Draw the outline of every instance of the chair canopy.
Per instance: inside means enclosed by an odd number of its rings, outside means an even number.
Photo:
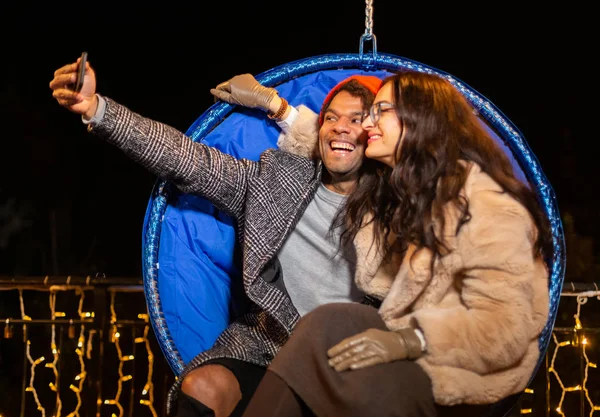
[[[234,228],[231,218],[201,197],[181,193],[169,183],[159,179],[151,195],[144,220],[142,245],[144,286],[151,322],[161,348],[174,373],[179,375],[185,364],[199,353],[211,347],[217,337],[235,316],[242,291],[239,260]],[[536,158],[518,129],[488,100],[468,85],[447,73],[415,61],[388,54],[365,55],[360,54],[338,54],[317,56],[285,64],[258,75],[256,79],[264,85],[274,87],[294,106],[303,104],[318,112],[326,93],[341,80],[353,74],[368,74],[383,78],[399,70],[408,69],[437,74],[444,77],[457,87],[479,113],[480,118],[510,158],[518,177],[532,184],[550,221],[554,242],[554,255],[548,262],[551,268],[550,293],[550,316],[539,342],[542,353],[547,348],[555,320],[564,277],[565,259],[564,236],[554,193]],[[276,145],[279,129],[262,111],[218,102],[205,111],[186,132],[195,142],[202,142],[234,156],[257,160],[261,152]],[[538,368],[545,356],[540,355]]]

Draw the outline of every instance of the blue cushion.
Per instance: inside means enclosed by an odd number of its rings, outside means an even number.
[[[215,340],[237,313],[241,293],[240,267],[232,219],[201,197],[180,193],[169,184],[159,180],[149,201],[143,228],[144,286],[153,327],[162,350],[175,373],[179,374],[185,364],[199,353],[211,347]],[[557,305],[564,272],[562,230],[552,191],[537,163],[520,134],[491,103],[469,87],[439,70],[393,56],[379,55],[382,64],[377,71],[342,67],[346,59],[354,66],[355,56],[350,55],[311,58],[276,68],[257,77],[263,84],[276,86],[281,95],[293,105],[305,104],[317,113],[326,93],[341,80],[353,74],[365,74],[385,77],[396,69],[405,68],[437,72],[454,82],[480,112],[482,121],[509,156],[520,179],[530,178],[540,191],[540,196],[553,223],[557,254],[554,263],[552,291],[554,295],[552,303]],[[262,111],[217,103],[200,116],[186,133],[195,141],[200,141],[239,158],[258,159],[261,152],[276,145],[279,129]],[[551,311],[550,330],[554,321],[555,307]]]

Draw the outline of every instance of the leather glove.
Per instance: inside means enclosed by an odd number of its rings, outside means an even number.
[[[416,359],[422,355],[421,341],[412,328],[405,328],[394,331],[388,331],[371,328],[363,332],[343,340],[327,351],[329,359],[328,364],[338,372],[349,369],[356,370],[378,364],[407,359]]]
[[[216,97],[228,103],[240,105],[250,108],[259,108],[265,111],[269,111],[269,105],[273,99],[278,93],[276,89],[263,86],[250,74],[242,74],[234,77],[227,81],[220,84],[215,88],[209,91]]]

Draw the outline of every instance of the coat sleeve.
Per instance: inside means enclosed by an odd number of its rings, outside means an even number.
[[[536,230],[528,211],[508,194],[490,190],[474,193],[468,201],[472,218],[462,229],[457,237],[457,248],[462,258],[461,266],[455,271],[454,281],[460,301],[451,303],[448,308],[426,308],[412,312],[411,323],[423,331],[427,345],[427,355],[422,359],[431,364],[464,368],[480,374],[484,374],[510,367],[522,360],[529,346],[536,341],[548,318],[548,271],[543,261],[532,254]]]
[[[242,211],[249,177],[258,173],[258,163],[243,159],[239,160],[208,146],[198,143],[172,127],[141,116],[110,99],[105,97],[107,105],[104,117],[100,122],[94,125],[91,131],[106,141],[116,146],[133,160],[161,178],[171,181],[183,192],[200,195],[208,199],[219,208],[239,218]]]

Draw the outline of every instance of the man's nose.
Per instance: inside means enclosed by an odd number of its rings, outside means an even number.
[[[334,126],[334,129],[338,132],[346,132],[350,131],[350,121],[345,117],[340,117],[336,122]]]

